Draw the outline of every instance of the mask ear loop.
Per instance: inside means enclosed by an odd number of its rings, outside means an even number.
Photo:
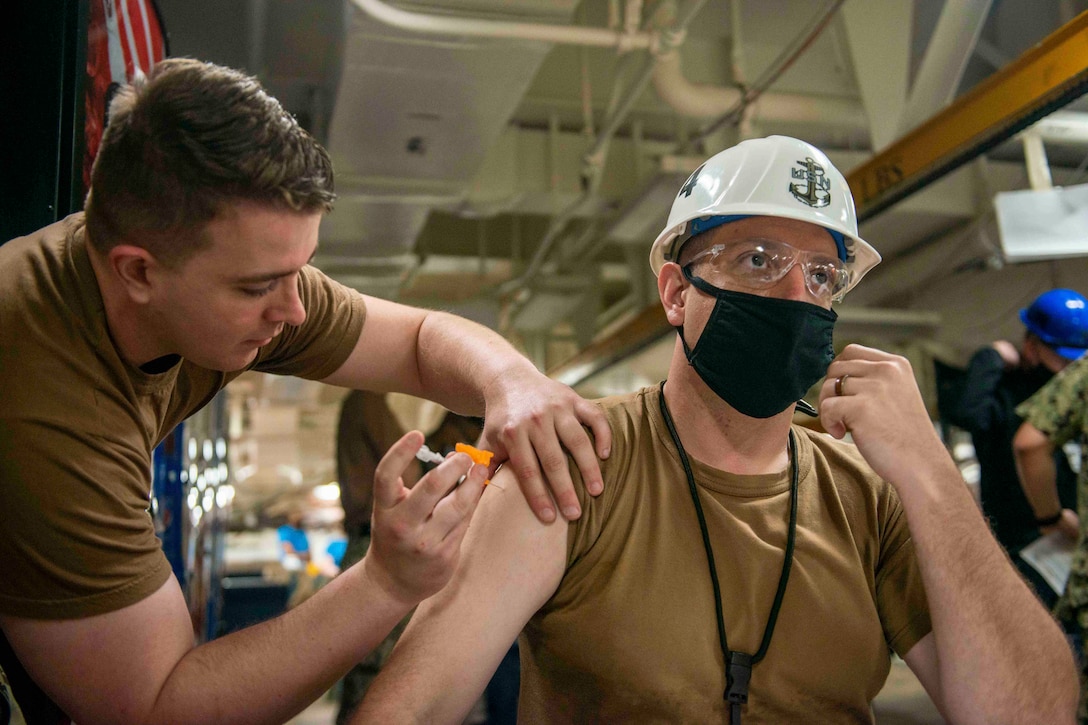
[[[690,267],[695,262],[690,262],[681,268],[683,278],[691,285],[705,292],[707,291],[696,283],[704,281],[696,277],[691,273]],[[694,349],[688,346],[684,334],[684,329],[682,325],[674,327],[678,334],[685,352],[685,356],[688,361],[689,365],[693,364]]]

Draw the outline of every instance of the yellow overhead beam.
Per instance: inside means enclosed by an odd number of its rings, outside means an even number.
[[[616,333],[595,341],[565,362],[546,372],[549,377],[572,386],[576,385],[602,370],[634,354],[659,339],[671,329],[663,309],[658,302],[645,308]]]
[[[859,221],[870,217],[1008,138],[1088,90],[1088,11],[1079,15],[1008,65],[998,71],[936,115],[848,174],[847,180],[856,202]]]

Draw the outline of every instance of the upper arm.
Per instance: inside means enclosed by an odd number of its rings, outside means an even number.
[[[479,696],[504,655],[531,616],[553,595],[565,571],[567,524],[562,520],[543,525],[530,510],[513,475],[504,469],[493,481],[504,488],[488,487],[465,537],[460,565],[447,587],[420,605],[390,659],[370,689],[354,723],[416,720],[423,722],[460,722]]]
[[[354,348],[342,365],[322,382],[352,388],[387,391],[392,390],[414,394],[422,393],[418,359],[418,339],[423,322],[428,313],[423,310],[376,298],[366,297],[366,319]]]
[[[1021,454],[1035,450],[1045,450],[1049,453],[1052,448],[1050,440],[1046,435],[1032,424],[1028,422],[1023,422],[1014,436],[1013,444],[1014,453]]]
[[[904,661],[915,675],[938,708],[942,713],[946,712],[943,701],[943,695],[940,684],[939,672],[936,645],[934,634],[930,632],[916,643],[903,657]]]
[[[1056,446],[1060,446],[1082,432],[1085,427],[1085,416],[1088,409],[1084,402],[1088,399],[1088,355],[1072,363],[1050,380],[1031,397],[1017,407],[1016,413]]]
[[[305,266],[298,276],[299,294],[307,315],[301,325],[289,325],[268,345],[261,348],[251,368],[255,370],[281,375],[291,375],[313,380],[322,380],[336,372],[356,348],[361,332],[369,322],[369,307],[372,300],[333,280],[312,266]]]
[[[80,619],[62,620],[38,620],[0,615],[0,626],[26,670],[42,689],[75,721],[83,724],[145,722],[152,711],[158,694],[175,666],[193,646],[193,633],[183,596],[174,578],[170,577],[156,592],[139,602],[116,611]]]

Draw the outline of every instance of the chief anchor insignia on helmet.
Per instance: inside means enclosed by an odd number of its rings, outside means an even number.
[[[803,189],[801,184],[789,184],[789,190],[795,198],[813,208],[828,206],[831,198],[830,191],[831,184],[830,179],[826,176],[825,169],[811,157],[807,157],[802,161],[797,161],[803,168],[791,167],[791,177],[806,182]]]

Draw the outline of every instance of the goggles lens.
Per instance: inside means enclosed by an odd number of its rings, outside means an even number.
[[[764,290],[773,286],[786,276],[794,266],[801,265],[806,286],[812,296],[829,304],[842,296],[848,285],[849,271],[845,263],[836,257],[817,252],[797,249],[786,243],[762,239],[748,239],[713,245],[690,260],[691,265],[703,265],[699,275],[719,288],[739,287],[743,289]]]

